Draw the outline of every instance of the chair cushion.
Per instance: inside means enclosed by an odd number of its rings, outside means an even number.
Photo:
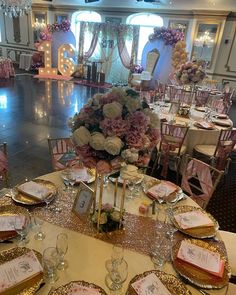
[[[207,156],[212,157],[214,154],[216,147],[215,145],[196,145],[194,148],[195,151],[199,153],[203,154]]]
[[[184,145],[182,145],[180,152],[180,154],[181,156],[185,154],[186,152],[186,146]],[[174,151],[170,151],[170,155],[172,156],[176,156],[178,152],[178,148],[177,147]],[[160,148],[160,143],[158,143],[157,145],[157,149],[159,152]]]

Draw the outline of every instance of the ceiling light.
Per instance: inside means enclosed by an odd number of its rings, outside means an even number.
[[[0,7],[3,11],[4,14],[10,17],[16,17],[21,16],[27,14],[31,11],[32,1],[33,0],[0,0]]]

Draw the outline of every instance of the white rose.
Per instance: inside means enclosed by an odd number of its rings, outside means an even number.
[[[105,141],[104,147],[107,152],[112,155],[119,155],[122,145],[122,142],[120,138],[115,136],[110,136],[112,137],[107,137]]]
[[[122,105],[120,103],[116,102],[111,102],[113,103],[109,103],[103,106],[103,113],[105,117],[110,118],[116,118],[121,116],[122,112]]]
[[[104,146],[105,138],[103,134],[99,132],[96,132],[92,133],[89,143],[92,148],[96,150],[104,150]]]
[[[91,138],[91,135],[89,131],[86,127],[82,126],[80,127],[74,131],[73,136],[73,140],[78,146],[82,146],[88,144]]]
[[[160,121],[159,116],[150,109],[147,108],[143,110],[144,114],[149,117],[150,121],[149,119],[150,123],[148,124],[152,127],[150,128],[159,128],[160,126]]]
[[[140,99],[131,97],[128,97],[128,98],[125,105],[126,105],[127,108],[130,113],[132,113],[141,108],[141,103]]]
[[[139,158],[138,151],[136,149],[132,148],[131,149],[127,149],[123,151],[122,151],[121,155],[124,160],[129,163],[133,163],[137,161],[138,161],[138,156]]]
[[[120,175],[122,179],[130,181],[132,181],[138,178],[139,174],[138,171],[138,167],[137,167],[133,165],[127,165],[123,167],[122,168],[120,172]]]

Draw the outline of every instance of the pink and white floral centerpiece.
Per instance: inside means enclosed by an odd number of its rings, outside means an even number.
[[[181,84],[195,84],[200,82],[204,79],[206,75],[204,65],[202,61],[189,61],[184,64],[180,66],[180,67],[175,73],[176,80]]]
[[[160,137],[159,128],[159,117],[149,107],[146,103],[141,101],[139,94],[131,89],[119,88],[113,88],[105,94],[95,94],[83,107],[78,114],[74,115],[69,124],[73,133],[72,137],[75,144],[77,153],[86,167],[92,168],[96,167],[99,173],[107,173],[120,168],[122,162],[131,163],[135,165],[144,167],[148,165],[151,152],[158,142]]]

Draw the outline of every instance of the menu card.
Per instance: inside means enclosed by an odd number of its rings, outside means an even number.
[[[88,173],[86,168],[73,168],[73,172],[72,173],[76,180],[76,182],[79,182],[84,181],[82,182],[86,181],[85,182],[89,180],[91,177]]]
[[[18,185],[18,190],[21,192],[26,194],[39,200],[43,200],[47,197],[53,192],[43,185],[37,183],[33,181],[29,181],[31,182],[27,182],[19,186]]]
[[[140,279],[132,284],[132,286],[138,295],[171,295],[171,294],[168,290],[163,284],[157,276],[156,276],[153,272],[145,277]]]
[[[9,215],[4,216],[0,216],[0,232],[10,231],[14,231],[16,227],[15,226],[17,225],[17,228],[20,229],[24,227],[26,221],[26,217],[23,215]],[[17,224],[16,223],[17,221]]]
[[[177,255],[177,258],[189,263],[200,268],[201,269],[209,273],[219,277],[222,277],[224,272],[224,261],[220,259],[220,254],[201,247],[186,241],[182,241],[181,244],[180,248]]]
[[[31,278],[37,275],[43,271],[42,267],[37,258],[32,250],[27,253],[12,260],[0,265],[0,294],[5,291],[13,287],[15,287],[26,280]]]
[[[187,229],[201,227],[205,227],[214,226],[214,222],[208,217],[208,215],[203,212],[199,210],[195,211],[192,211],[178,214],[174,215],[174,217],[178,224],[182,229]]]
[[[162,182],[152,187],[147,191],[148,195],[149,195],[154,198],[163,198],[168,196],[176,191],[178,187],[174,184],[168,181],[160,181]]]
[[[71,288],[69,295],[99,295],[101,294],[99,290],[97,289],[84,286],[74,283]]]

